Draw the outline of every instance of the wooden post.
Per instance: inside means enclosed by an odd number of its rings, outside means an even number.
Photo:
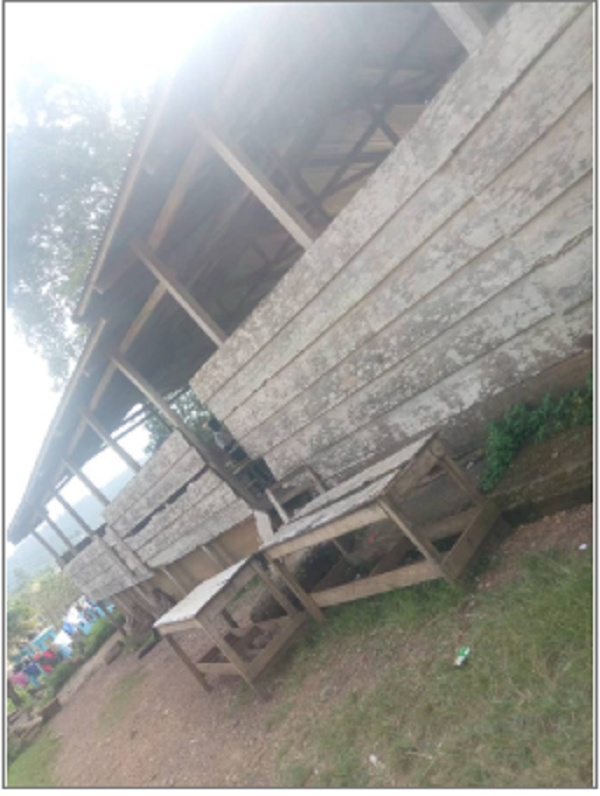
[[[61,505],[75,520],[79,525],[85,534],[90,537],[94,536],[92,529],[75,509],[75,508],[68,503],[60,493],[57,490],[52,493],[53,496]]]
[[[81,481],[98,500],[105,506],[109,505],[110,501],[90,480],[83,472],[83,471],[68,460],[64,459],[63,462],[64,466],[74,475],[78,477]]]
[[[50,517],[46,509],[42,508],[39,512],[41,517],[52,529],[70,551],[76,553],[77,551],[75,546],[63,532],[60,528]]]
[[[182,599],[186,597],[189,592],[169,570],[167,566],[159,568],[163,573],[173,584],[177,590],[180,594]]]
[[[212,687],[207,683],[206,679],[183,650],[179,644],[175,641],[171,635],[165,635],[167,642],[182,661],[184,664],[203,688],[207,692],[212,690]]]
[[[147,246],[141,240],[135,240],[130,245],[132,250],[158,281],[214,343],[219,348],[227,338],[226,333],[210,316],[200,305],[185,286],[180,281],[172,270]]]
[[[111,435],[91,412],[84,408],[81,412],[85,420],[94,431],[125,463],[131,469],[135,472],[139,472],[141,467],[130,454],[121,447],[116,441],[112,439]]]
[[[485,36],[489,31],[489,26],[478,10],[474,8],[472,3],[464,2],[435,2],[432,4],[445,23],[469,54],[477,50]]]
[[[52,556],[55,560],[61,570],[64,569],[64,564],[60,556],[49,543],[48,544],[39,533],[34,529],[30,532],[34,537]]]
[[[321,622],[325,621],[324,615],[320,608],[314,600],[311,595],[304,590],[282,561],[267,555],[267,559],[278,573],[287,585],[295,594],[308,612],[316,621]]]
[[[260,508],[259,502],[250,491],[223,467],[217,463],[208,448],[167,403],[142,375],[120,354],[113,354],[112,361],[115,365],[159,411],[164,417],[170,426],[179,430],[190,445],[197,449],[210,468],[253,508]]]
[[[232,141],[227,138],[222,130],[217,132],[205,120],[194,114],[193,119],[199,131],[208,143],[241,180],[272,214],[301,247],[307,250],[318,236],[312,228],[268,178],[258,170],[241,149]]]
[[[213,642],[217,645],[246,682],[255,693],[262,699],[266,699],[266,695],[253,681],[247,672],[247,667],[244,661],[233,648],[217,631],[208,620],[197,617],[196,622],[207,634]]]

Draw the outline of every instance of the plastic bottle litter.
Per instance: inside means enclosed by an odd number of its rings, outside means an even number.
[[[588,545],[584,543],[583,543],[579,545],[579,550],[583,551],[587,550]]]
[[[454,663],[455,667],[460,667],[464,665],[467,659],[470,654],[470,647],[464,646],[459,649],[458,654],[456,658]]]

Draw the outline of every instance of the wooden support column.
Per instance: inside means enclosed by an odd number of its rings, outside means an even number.
[[[82,414],[86,422],[103,441],[124,461],[127,466],[135,472],[139,472],[141,467],[130,454],[126,451],[112,438],[110,434],[94,415],[86,409],[82,409]]]
[[[445,23],[469,54],[478,49],[483,39],[489,30],[489,26],[481,14],[472,3],[464,2],[436,2],[432,4]]]
[[[41,517],[52,529],[70,551],[76,554],[76,547],[63,532],[60,528],[50,517],[46,509],[42,508],[39,512]]]
[[[150,271],[158,281],[216,345],[220,347],[226,339],[226,332],[207,314],[185,286],[179,280],[173,271],[147,246],[141,240],[136,240],[131,243],[131,249]]]
[[[185,598],[189,592],[177,578],[169,571],[168,566],[163,567],[159,567],[161,571],[176,588],[180,595],[181,599]]]
[[[49,543],[44,540],[42,536],[34,529],[31,532],[32,536],[50,553],[55,560],[61,570],[64,568],[64,564],[60,556]]]
[[[109,505],[110,501],[90,480],[83,472],[83,471],[68,460],[63,460],[64,466],[83,483],[96,498],[105,506]]]
[[[58,491],[53,491],[53,496],[60,504],[73,518],[79,525],[84,533],[88,536],[92,537],[94,535],[92,529],[75,509],[74,507],[70,505]]]
[[[246,486],[241,483],[228,471],[217,463],[208,448],[180,417],[164,400],[160,395],[140,373],[127,361],[119,354],[114,354],[111,361],[158,410],[164,417],[170,426],[179,430],[190,445],[198,450],[209,467],[241,497],[253,508],[261,508],[259,502]]]
[[[316,233],[313,229],[284,196],[265,175],[261,173],[240,148],[226,136],[222,130],[217,132],[204,120],[194,113],[193,120],[197,128],[206,141],[286,230],[304,249],[308,249],[317,237]]]
[[[192,660],[186,654],[178,643],[170,634],[163,637],[165,637],[168,643],[184,664],[195,678],[198,681],[205,691],[211,691],[212,687],[208,683],[203,675],[194,664]]]

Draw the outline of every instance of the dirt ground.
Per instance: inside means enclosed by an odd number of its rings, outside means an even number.
[[[290,742],[281,731],[281,715],[289,706],[285,660],[261,679],[271,699],[265,703],[240,688],[235,678],[219,678],[212,692],[204,693],[164,641],[140,661],[134,654],[121,655],[113,664],[100,668],[70,699],[48,727],[62,739],[55,771],[58,784],[69,787],[278,786],[277,759],[281,744]],[[488,565],[476,580],[477,589],[492,589],[519,575],[518,561],[527,553],[538,553],[551,548],[568,551],[593,543],[593,506],[585,505],[518,528],[503,539],[492,539],[482,550],[482,558]],[[315,671],[300,682],[293,709],[311,713],[324,703],[330,708],[352,689],[371,687],[386,669],[367,639],[358,646],[355,638],[341,650],[327,671]],[[415,654],[399,641],[399,655]],[[302,746],[302,738],[293,741]]]

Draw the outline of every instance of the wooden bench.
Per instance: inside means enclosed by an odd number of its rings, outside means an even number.
[[[274,540],[263,545],[259,551],[202,583],[154,624],[202,686],[209,691],[206,675],[239,674],[258,695],[264,698],[266,694],[256,685],[256,679],[290,641],[309,615],[318,621],[324,621],[322,608],[437,578],[453,581],[460,575],[487,533],[500,514],[492,500],[485,498],[451,457],[436,436],[432,435],[415,443],[339,485],[321,493],[282,526]],[[419,530],[403,513],[401,502],[412,491],[444,472],[474,507]],[[383,520],[390,520],[398,530],[397,542],[372,566],[368,576],[335,586],[336,570],[347,568],[348,556],[340,538]],[[284,563],[284,557],[327,542],[337,543],[342,557],[317,588],[308,593]],[[228,610],[239,598],[249,582],[256,577],[283,609],[285,616],[263,622],[247,622],[241,627]],[[172,636],[191,630],[204,631],[215,645],[197,661],[193,661]],[[274,581],[269,569],[277,573],[306,609],[300,612]],[[252,643],[263,633],[270,634],[263,649],[253,656]],[[435,542],[454,537],[450,550],[439,552]],[[422,560],[406,565],[405,560],[410,552],[422,555]]]
[[[315,618],[322,619],[321,608],[438,578],[454,581],[462,572],[500,513],[493,501],[485,497],[452,458],[434,433],[417,441],[399,452],[318,496],[296,513],[292,519],[283,525],[275,538],[259,548],[266,558]],[[330,541],[337,545],[342,557],[337,567],[342,571],[348,557],[340,538],[383,520],[391,520],[399,532],[396,544],[371,568],[369,575],[342,585],[313,589],[308,599],[283,560],[287,556]],[[402,501],[411,491],[443,473],[447,475],[473,507],[434,525],[420,529],[406,517],[402,509]],[[436,546],[436,541],[456,537],[450,549],[442,553]],[[403,564],[409,552],[420,554],[423,559],[411,564]],[[326,581],[335,583],[335,577],[327,576]]]
[[[205,690],[210,690],[206,675],[239,674],[262,699],[266,698],[265,693],[255,682],[261,673],[287,645],[307,618],[307,614],[296,607],[273,582],[254,554],[200,584],[182,600],[153,624]],[[241,625],[231,616],[230,606],[237,601],[250,581],[257,576],[268,592],[277,600],[284,610],[284,616],[262,622],[251,622]],[[173,636],[191,630],[203,631],[215,645],[197,661],[193,661]],[[264,636],[267,641],[263,648],[258,651],[252,648],[258,636]]]

